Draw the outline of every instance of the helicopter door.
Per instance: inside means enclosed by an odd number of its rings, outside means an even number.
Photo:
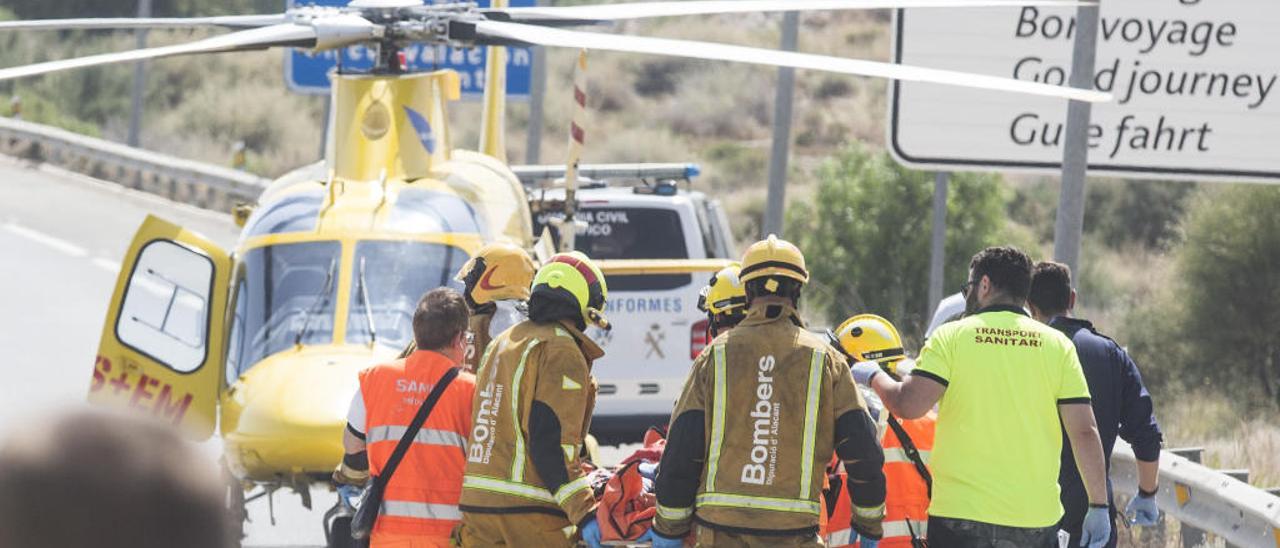
[[[207,239],[153,216],[148,216],[134,237],[119,274],[103,328],[89,392],[88,401],[139,410],[180,426],[193,438],[201,440],[210,437],[215,423],[216,401],[224,350],[224,323],[231,263],[228,254]]]

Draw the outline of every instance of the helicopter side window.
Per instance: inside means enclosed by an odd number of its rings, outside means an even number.
[[[318,214],[324,200],[324,193],[317,191],[291,195],[267,206],[253,215],[247,223],[246,232],[248,236],[293,232],[312,231],[317,227]]]
[[[484,234],[483,225],[476,211],[469,203],[454,195],[441,192],[421,189],[404,189],[400,194],[386,222],[386,229],[409,233],[465,233]]]
[[[341,245],[333,240],[275,245],[252,249],[243,255],[244,274],[239,283],[232,326],[232,338],[240,337],[239,342],[230,341],[235,357],[228,357],[228,369],[234,363],[239,375],[264,358],[292,347],[298,343],[309,345],[330,343],[333,339],[333,325],[341,251]]]
[[[214,265],[210,259],[197,251],[169,240],[157,240],[148,243],[141,251],[131,274],[115,327],[118,339],[135,350],[179,372],[188,373],[199,369],[205,360],[208,319],[208,301],[212,291]]]
[[[398,241],[362,241],[356,245],[346,339],[348,343],[366,344],[372,342],[399,350],[413,339],[412,319],[418,302],[424,293],[438,287],[447,286],[461,290],[461,284],[452,278],[469,257],[467,253],[458,248],[442,244]]]
[[[245,323],[244,319],[248,300],[240,297],[246,293],[246,283],[243,275],[244,271],[242,267],[235,294],[236,298],[234,312],[233,312],[231,329],[228,340],[227,355],[225,363],[225,372],[227,385],[233,384],[238,378],[241,372],[241,359],[243,351]]]

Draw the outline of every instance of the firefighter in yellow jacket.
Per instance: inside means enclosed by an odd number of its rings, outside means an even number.
[[[526,251],[512,243],[496,242],[482,247],[471,259],[466,262],[455,276],[456,280],[463,283],[463,296],[470,312],[468,323],[467,344],[464,350],[462,365],[468,372],[475,372],[486,346],[495,336],[523,319],[522,308],[530,295],[530,285],[535,273],[534,263]],[[415,342],[411,342],[399,357],[406,358],[417,349]]]
[[[578,529],[592,524],[597,504],[578,456],[593,412],[596,386],[589,370],[593,361],[604,355],[601,349],[583,333],[589,323],[606,329],[608,325],[601,313],[608,292],[602,273],[585,255],[575,252],[553,256],[535,275],[529,305],[529,319],[500,334],[486,349],[477,374],[477,387],[473,405],[473,428],[470,438],[460,506],[464,516],[458,535],[463,546],[535,546],[547,548],[572,546]]]
[[[494,337],[522,320],[522,313],[517,308],[529,299],[531,283],[535,273],[534,263],[526,251],[512,243],[496,242],[485,246],[461,268],[455,279],[464,283],[464,297],[471,312],[468,325],[469,344],[464,350],[464,363],[469,370],[474,372],[488,344]]]
[[[909,548],[924,546],[927,529],[927,516],[932,478],[927,463],[932,450],[937,416],[932,411],[917,419],[907,420],[894,417],[882,408],[878,414],[884,425],[881,442],[885,455],[884,469],[886,484],[885,519],[882,525],[884,536],[877,544],[864,539],[858,544],[859,548]],[[909,373],[913,363],[906,356],[898,330],[887,320],[874,314],[860,314],[845,321],[833,332],[829,332],[834,347],[842,351],[851,363],[871,361],[898,379]],[[848,517],[851,512],[848,498],[831,492],[830,525],[826,538],[829,548],[855,546],[851,537],[857,537],[848,526]],[[834,487],[844,476],[844,470],[828,470],[838,478],[832,481]]]
[[[707,337],[708,341],[738,325],[746,317],[746,294],[740,278],[741,264],[732,263],[712,276],[708,284],[700,292],[697,307],[707,315]]]
[[[746,285],[748,316],[734,329],[717,337],[696,362],[678,403],[656,483],[658,505],[653,546],[660,548],[676,547],[696,523],[696,546],[823,546],[819,536],[820,502],[826,465],[834,450],[844,462],[849,474],[848,490],[853,502],[852,529],[868,538],[879,539],[884,509],[883,455],[876,438],[876,430],[844,359],[822,336],[806,331],[796,309],[802,286],[809,280],[802,253],[793,245],[772,236],[749,247],[742,260],[741,281]]]

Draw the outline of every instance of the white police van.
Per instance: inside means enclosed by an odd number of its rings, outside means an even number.
[[[614,327],[608,333],[592,327],[587,333],[600,344],[606,355],[593,366],[593,373],[600,385],[591,431],[604,443],[638,439],[650,424],[665,427],[693,360],[707,343],[705,315],[697,309],[698,293],[712,275],[708,273],[607,276],[609,294],[604,313]],[[577,191],[578,211],[576,218],[587,226],[576,236],[575,247],[595,260],[626,259],[737,259],[727,219],[719,203],[700,192],[684,189],[673,179],[657,179],[653,183],[611,181],[607,184],[585,184]],[[543,204],[563,203],[564,189],[530,190],[530,200]],[[539,213],[534,207],[534,234],[540,234],[550,219],[562,216],[554,206]],[[696,176],[696,168],[688,167],[685,180]],[[583,173],[594,173],[584,165]]]

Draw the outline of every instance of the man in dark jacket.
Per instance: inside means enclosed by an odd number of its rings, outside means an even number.
[[[1163,436],[1154,415],[1152,400],[1132,359],[1115,341],[1099,333],[1090,322],[1069,316],[1075,304],[1076,293],[1072,288],[1070,267],[1059,263],[1041,262],[1035,266],[1028,301],[1029,308],[1036,319],[1061,331],[1070,338],[1076,347],[1092,397],[1092,404],[1109,469],[1111,453],[1117,436],[1131,444],[1138,462],[1139,490],[1126,508],[1125,519],[1136,525],[1154,525],[1158,517],[1155,495],[1158,487],[1159,455]],[[1061,499],[1065,511],[1060,527],[1072,535],[1071,546],[1076,546],[1088,503],[1069,445],[1064,444],[1060,473]],[[1117,513],[1108,480],[1108,502],[1113,523]],[[1116,530],[1113,526],[1108,547],[1116,546]]]

